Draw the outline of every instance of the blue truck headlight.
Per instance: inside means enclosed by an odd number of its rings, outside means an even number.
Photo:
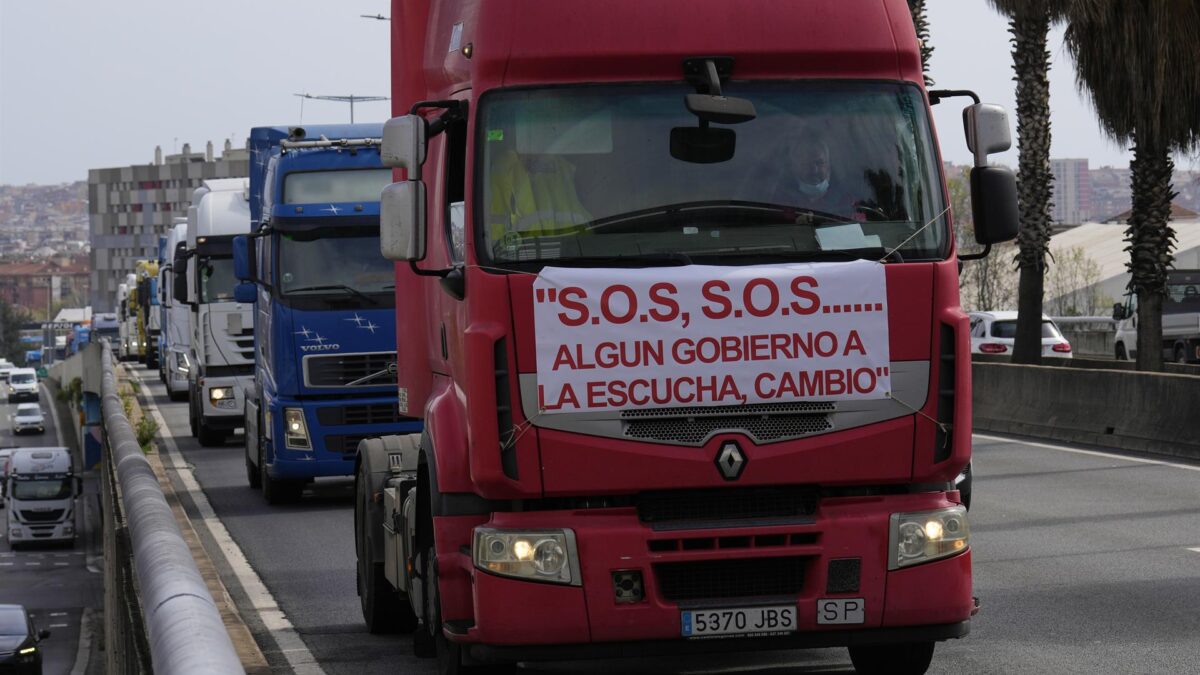
[[[214,387],[209,390],[209,399],[213,407],[221,409],[235,409],[236,403],[232,387]]]
[[[573,531],[568,529],[539,530],[535,531],[476,528],[473,542],[472,553],[476,567],[498,575],[577,586],[581,584],[577,549]]]
[[[892,514],[890,521],[888,570],[894,570],[943,558],[959,553],[967,549],[969,544],[969,527],[964,506],[958,505],[932,511]]]
[[[303,410],[299,408],[284,408],[284,419],[285,445],[290,448],[307,449],[311,447]]]

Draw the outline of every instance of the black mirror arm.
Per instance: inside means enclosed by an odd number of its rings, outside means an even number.
[[[981,103],[979,96],[972,91],[968,90],[950,90],[928,90],[928,94],[930,105],[936,105],[946,98],[963,97],[969,97],[977,104]]]
[[[979,252],[970,254],[961,254],[957,256],[960,261],[968,261],[979,260],[985,258],[989,255],[991,248],[991,244],[985,244],[983,250]]]

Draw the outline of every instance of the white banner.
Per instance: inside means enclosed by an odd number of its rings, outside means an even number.
[[[741,267],[697,266],[637,269],[544,268],[533,285],[539,405],[543,414],[645,408],[734,405],[811,400],[822,401],[887,398],[890,388],[885,266],[870,260],[841,263],[794,264]]]

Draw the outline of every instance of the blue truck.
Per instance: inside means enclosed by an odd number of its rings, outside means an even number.
[[[379,154],[382,124],[253,128],[250,135],[250,174],[251,236],[234,239],[234,268],[241,282],[234,293],[240,302],[254,302],[255,365],[253,382],[245,392],[244,421],[247,480],[252,488],[260,488],[270,504],[298,499],[305,484],[320,476],[352,476],[359,440],[390,434],[420,432],[421,421],[400,414],[397,402],[394,266],[379,253],[379,194],[392,179]]]

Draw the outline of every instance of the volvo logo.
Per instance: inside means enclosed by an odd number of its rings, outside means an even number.
[[[722,476],[729,481],[737,480],[742,473],[747,462],[745,455],[736,442],[728,441],[721,445],[714,462]]]

